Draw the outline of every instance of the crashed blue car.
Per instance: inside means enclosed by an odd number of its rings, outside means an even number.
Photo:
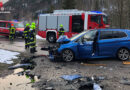
[[[49,57],[51,60],[55,60],[60,58],[60,60],[63,60],[68,62],[72,61],[76,59],[101,58],[117,58],[121,60],[128,60],[130,55],[130,30],[122,29],[99,29],[95,30],[88,30],[81,33],[69,39],[65,38],[61,40],[59,40],[60,45],[55,46],[55,48],[51,49],[49,52]]]

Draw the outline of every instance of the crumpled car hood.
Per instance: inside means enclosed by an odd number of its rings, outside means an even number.
[[[68,42],[70,42],[70,39],[65,35],[62,36],[61,35],[57,41],[57,43]]]

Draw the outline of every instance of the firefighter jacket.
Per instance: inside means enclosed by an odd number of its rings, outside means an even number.
[[[29,29],[31,28],[27,27],[24,29],[24,35],[25,39],[28,39],[29,37],[29,32],[30,34]]]
[[[12,27],[8,30],[10,30],[10,35],[13,34],[15,34],[16,30],[16,28],[14,27]]]
[[[64,35],[64,28],[60,28],[59,31],[59,36],[62,35]]]

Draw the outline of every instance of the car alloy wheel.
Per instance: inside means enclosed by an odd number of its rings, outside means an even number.
[[[121,48],[118,52],[118,58],[121,60],[126,61],[124,60],[129,60],[130,55],[129,57],[130,54],[129,50],[125,48]]]
[[[63,60],[67,62],[73,61],[74,57],[74,55],[72,51],[68,49],[66,50],[64,50],[62,54]]]

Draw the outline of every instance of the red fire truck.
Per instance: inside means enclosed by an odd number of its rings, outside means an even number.
[[[80,11],[75,9],[73,10],[55,10],[54,13],[48,14],[40,14],[39,17],[38,25],[39,29],[38,34],[39,35],[44,38],[45,38],[50,42],[55,42],[59,36],[58,35],[58,31],[60,27],[60,26],[58,25],[63,24],[65,31],[65,35],[69,36],[67,37],[69,38],[78,33],[82,32],[84,30],[94,29],[103,28],[108,28],[109,26],[107,18],[107,15],[105,13],[98,11]]]

